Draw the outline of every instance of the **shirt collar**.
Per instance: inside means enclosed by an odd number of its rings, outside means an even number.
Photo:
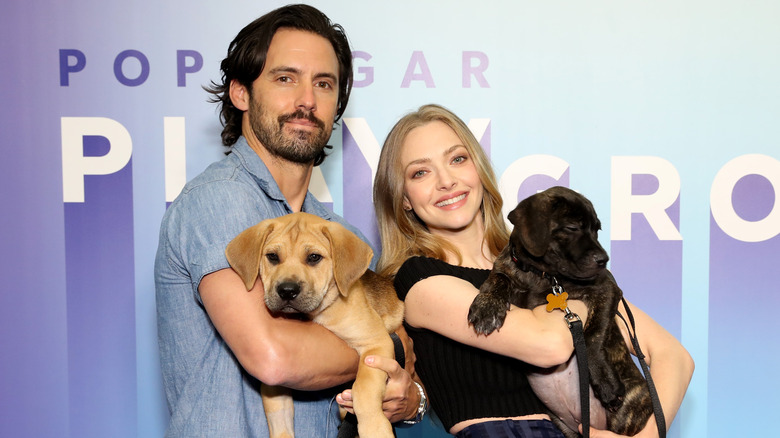
[[[263,160],[257,154],[248,144],[245,138],[242,135],[233,146],[230,154],[236,154],[236,156],[247,170],[253,177],[261,189],[265,192],[267,196],[277,201],[284,203],[288,210],[291,210],[287,201]],[[324,206],[308,191],[308,190],[302,206],[302,211],[310,213],[324,218],[328,220],[332,220],[332,212]]]

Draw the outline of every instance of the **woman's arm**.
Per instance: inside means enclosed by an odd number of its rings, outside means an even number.
[[[628,303],[636,324],[636,334],[641,348],[646,357],[664,414],[668,431],[678,411],[681,404],[694,370],[694,363],[690,355],[677,339],[645,313],[630,303]],[[634,436],[642,438],[658,437],[657,427],[655,417],[651,416],[645,428]],[[625,340],[632,354],[636,354],[630,339],[626,326],[622,321],[618,319],[618,324],[621,329]],[[610,432],[591,429],[591,438],[612,438],[621,436]],[[621,302],[619,309],[622,315],[626,316],[626,311]]]
[[[438,275],[421,280],[411,287],[405,301],[405,321],[413,327],[429,329],[456,341],[492,352],[512,357],[540,367],[550,367],[565,362],[573,354],[573,344],[571,334],[563,318],[563,311],[546,312],[544,305],[532,310],[522,309],[512,306],[501,329],[487,336],[477,335],[468,322],[468,310],[479,290],[467,281],[452,276]],[[587,309],[583,302],[569,301],[569,308],[581,317],[584,324],[587,314]]]

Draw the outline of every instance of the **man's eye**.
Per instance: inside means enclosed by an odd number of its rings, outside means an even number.
[[[278,264],[279,262],[279,258],[278,254],[274,253],[267,253],[266,256],[267,260],[272,264]]]
[[[308,255],[307,260],[307,264],[311,265],[315,265],[321,261],[323,257],[319,254],[313,253]]]
[[[331,83],[325,81],[321,81],[316,84],[317,87],[321,88],[330,89],[334,87],[330,84]]]

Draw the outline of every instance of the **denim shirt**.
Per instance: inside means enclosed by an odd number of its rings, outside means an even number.
[[[265,219],[292,213],[291,209],[264,163],[241,136],[227,157],[213,164],[187,184],[163,216],[155,265],[158,335],[163,381],[171,417],[166,437],[267,437],[268,431],[259,391],[259,382],[242,368],[211,322],[204,308],[198,289],[201,279],[207,274],[229,267],[224,251],[228,243],[243,230]],[[294,391],[296,436],[307,437],[335,437],[339,422],[336,402],[331,402],[336,390],[307,392]],[[362,233],[329,210],[308,193],[301,210],[342,224],[366,241]]]

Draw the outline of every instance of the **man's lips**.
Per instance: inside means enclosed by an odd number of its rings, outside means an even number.
[[[307,119],[303,118],[293,118],[295,119],[290,119],[285,122],[286,123],[294,124],[295,125],[306,126],[317,127],[317,124]]]
[[[319,128],[324,128],[324,124],[311,113],[305,113],[299,110],[293,113],[285,115],[279,117],[279,121],[280,125],[289,123],[298,127]]]

